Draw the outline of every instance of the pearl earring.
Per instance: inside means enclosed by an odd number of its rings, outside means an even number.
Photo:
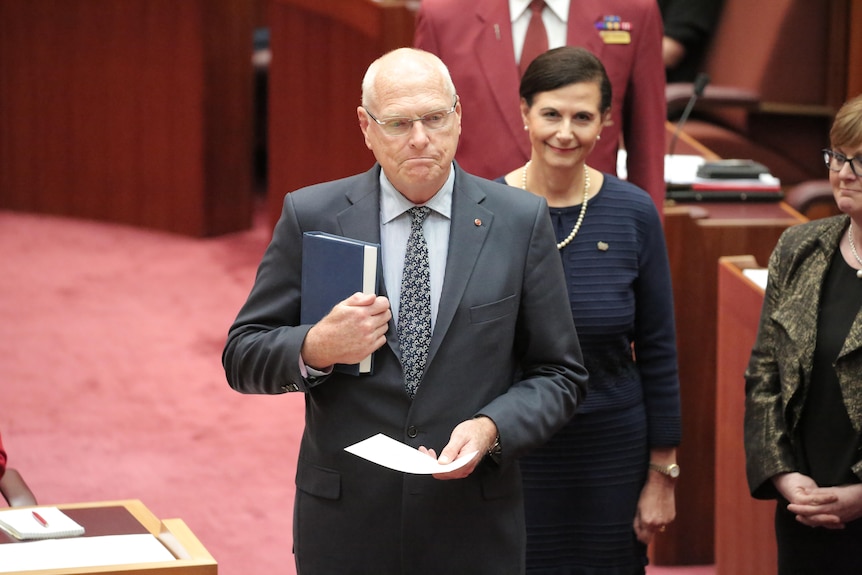
[[[597,141],[600,140],[601,140],[601,134],[599,134],[596,139]]]
[[[527,131],[528,131],[528,126],[526,125],[524,125],[524,130]]]

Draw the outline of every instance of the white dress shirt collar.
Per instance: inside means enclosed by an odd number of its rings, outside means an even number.
[[[415,205],[397,191],[381,170],[380,177],[381,194],[380,205],[380,233],[384,281],[394,320],[397,324],[400,302],[400,291],[407,240],[410,234],[411,218],[404,213]],[[440,190],[425,205],[433,210],[422,225],[429,251],[431,294],[432,329],[436,324],[436,317],[438,312],[448,257],[448,250],[455,172],[454,163],[448,178]]]
[[[546,8],[543,12],[543,20],[548,38],[549,49],[557,48],[566,45],[568,32],[567,23],[569,11],[570,0],[546,0]],[[523,45],[530,19],[529,8],[530,0],[509,0],[512,36],[515,62],[520,62]]]
[[[546,6],[561,22],[566,23],[568,18],[570,4],[570,0],[545,0]],[[513,23],[525,14],[529,7],[531,0],[509,0],[510,18]]]
[[[416,205],[396,190],[381,169],[380,175],[381,197],[381,223],[386,224]],[[425,204],[435,212],[447,218],[451,218],[451,207],[454,184],[454,163],[448,177],[441,189]]]

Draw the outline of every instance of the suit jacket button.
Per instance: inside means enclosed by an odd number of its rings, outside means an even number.
[[[418,433],[418,431],[415,426],[411,426],[407,429],[407,433],[408,437],[413,438],[417,437]]]

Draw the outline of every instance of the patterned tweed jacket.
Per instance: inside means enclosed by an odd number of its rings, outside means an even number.
[[[769,260],[768,280],[757,338],[745,376],[746,384],[745,440],[747,479],[752,496],[759,498],[773,498],[778,495],[769,479],[777,473],[797,471],[793,446],[798,439],[798,426],[811,378],[822,282],[850,218],[842,215],[790,227],[783,233]],[[854,321],[835,366],[845,405],[857,437],[862,436],[862,315],[858,315]],[[862,479],[862,446],[852,471]]]

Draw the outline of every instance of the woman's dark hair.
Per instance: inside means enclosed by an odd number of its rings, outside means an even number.
[[[576,83],[593,82],[599,85],[601,96],[600,110],[603,114],[610,108],[612,97],[611,84],[606,71],[600,60],[588,50],[580,47],[566,46],[550,50],[540,55],[530,63],[521,80],[519,94],[528,106],[532,106],[536,94],[553,90]]]

